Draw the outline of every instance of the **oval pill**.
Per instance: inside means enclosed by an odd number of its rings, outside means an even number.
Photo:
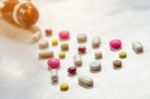
[[[77,39],[78,43],[83,43],[87,41],[87,35],[83,33],[84,34],[79,34],[77,35]]]
[[[99,47],[101,42],[100,37],[94,37],[92,40],[92,47],[94,48],[98,48]]]
[[[69,39],[70,35],[70,32],[68,31],[61,31],[60,33],[59,31],[59,36],[60,40],[65,40]]]
[[[78,78],[78,82],[80,86],[87,87],[89,87],[93,86],[93,79],[87,76],[79,76]]]
[[[45,51],[42,50],[40,51],[39,52],[39,58],[41,59],[50,58],[54,56],[53,51],[47,51],[43,50]]]
[[[102,52],[100,51],[96,51],[95,54],[95,59],[101,59],[102,57]]]
[[[75,66],[81,66],[82,64],[82,59],[80,55],[74,55],[73,57],[73,61]]]
[[[121,40],[117,39],[112,39],[114,40],[111,40],[109,44],[110,44],[111,49],[120,49],[122,45],[122,44]]]
[[[143,48],[144,50],[142,43],[138,41],[136,41],[132,43],[132,47],[135,52],[138,53],[143,52]]]
[[[58,74],[57,69],[52,69],[50,72],[51,76],[51,80],[52,84],[59,82],[58,81]]]
[[[50,59],[49,58],[47,62],[48,66],[48,69],[57,69],[60,65],[60,60],[56,58],[51,58]]]
[[[47,48],[48,48],[48,41],[46,40],[40,40],[38,44],[38,45],[40,49]]]
[[[89,66],[90,68],[91,73],[92,72],[99,71],[101,68],[101,63],[98,61],[92,61],[94,62],[90,62]]]

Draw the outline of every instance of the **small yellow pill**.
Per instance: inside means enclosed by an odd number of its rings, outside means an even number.
[[[59,55],[60,60],[61,59],[65,58],[65,53],[64,52],[60,52]]]
[[[53,46],[59,45],[58,44],[58,40],[56,39],[52,39],[51,43],[52,45]]]
[[[119,54],[119,58],[126,58],[127,57],[127,53],[125,51],[121,51]]]
[[[68,83],[61,83],[60,86],[60,90],[64,91],[68,90],[69,86]]]

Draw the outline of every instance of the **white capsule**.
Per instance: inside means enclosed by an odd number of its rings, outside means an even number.
[[[48,41],[46,40],[40,40],[38,44],[38,45],[40,49],[47,48],[48,48]]]
[[[51,80],[52,84],[59,82],[58,81],[58,74],[57,69],[52,69],[50,72],[51,76]]]
[[[102,58],[102,52],[100,51],[96,51],[95,54],[95,59],[99,59]]]
[[[101,41],[99,37],[94,37],[92,40],[92,47],[94,48],[98,48],[100,45]]]
[[[37,32],[36,32],[32,35],[31,40],[32,43],[35,43],[39,41],[41,37],[41,32],[39,31]]]
[[[39,58],[41,59],[50,58],[54,56],[53,51],[42,50],[40,51],[39,52]]]
[[[82,75],[84,76],[79,76],[78,78],[78,82],[80,86],[87,87],[92,87],[93,85],[93,79],[87,76]]]
[[[77,37],[77,41],[80,43],[86,42],[87,40],[87,35],[85,34],[78,34]]]
[[[141,43],[138,41],[134,42],[133,41],[132,46],[133,50],[137,53],[143,52],[143,47],[142,43]]]
[[[89,64],[90,70],[91,72],[95,72],[100,70],[101,68],[101,63],[98,61],[94,61]]]
[[[73,57],[74,65],[77,66],[81,66],[82,64],[82,59],[80,55],[74,55]]]

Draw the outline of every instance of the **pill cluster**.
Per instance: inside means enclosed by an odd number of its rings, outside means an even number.
[[[59,81],[59,69],[61,66],[61,60],[67,58],[66,56],[66,52],[68,52],[70,48],[69,43],[67,43],[67,40],[70,40],[70,32],[68,31],[62,31],[58,33],[58,39],[56,38],[52,38],[50,42],[47,40],[41,38],[38,42],[38,47],[40,51],[38,53],[40,59],[47,59],[47,64],[49,72],[50,70],[50,75],[51,83],[53,84],[57,84]],[[77,40],[78,46],[76,46],[77,50],[76,49],[77,53],[78,54],[72,55],[73,61],[68,67],[65,72],[69,75],[67,76],[78,76],[78,84],[83,87],[87,88],[88,87],[93,87],[94,83],[94,80],[90,77],[87,75],[78,75],[78,73],[77,73],[79,68],[77,67],[80,67],[85,64],[82,58],[84,55],[82,54],[88,54],[88,52],[86,46],[84,45],[88,40],[88,38],[86,34],[82,33],[83,34],[78,34],[76,38]],[[100,47],[102,42],[101,43],[101,38],[97,36],[94,36],[91,42],[91,49],[99,49],[97,50],[92,52],[94,52],[93,57],[94,55],[94,60],[92,61],[89,60],[85,62],[89,62],[89,72],[94,73],[100,72],[102,68],[102,65],[100,60],[103,58],[103,54],[102,51],[99,50]],[[125,51],[120,51],[118,54],[118,58],[120,59],[116,59],[112,61],[112,68],[116,70],[116,69],[120,69],[123,65],[122,60],[123,59],[127,57],[127,52]],[[110,40],[109,45],[111,51],[117,51],[122,49],[122,41],[119,39]],[[143,52],[144,49],[142,43],[141,43],[138,41],[134,42],[133,41],[132,46],[133,50],[137,53],[139,53]],[[60,50],[58,54],[57,53],[58,57],[56,59],[55,57],[55,51],[49,50],[44,50],[49,48],[49,47],[51,43],[51,47],[60,46]],[[60,89],[61,91],[65,91],[69,89],[69,85],[67,82],[64,82],[60,83]],[[46,29],[45,32],[45,36],[48,37],[53,35],[53,33],[51,29]],[[35,40],[40,38],[39,34],[38,37],[36,34],[35,39]],[[61,42],[61,44],[58,43]]]

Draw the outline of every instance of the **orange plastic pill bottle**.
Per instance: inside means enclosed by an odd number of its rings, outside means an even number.
[[[2,18],[9,22],[25,28],[29,28],[31,27],[38,21],[39,17],[39,13],[37,9],[32,3],[30,0],[6,0],[1,4],[3,5],[0,10],[1,10],[1,14]]]

